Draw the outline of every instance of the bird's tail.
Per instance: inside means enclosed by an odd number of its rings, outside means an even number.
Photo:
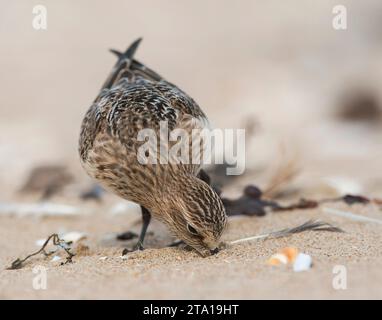
[[[111,52],[115,54],[118,58],[119,60],[124,59],[129,60],[133,60],[134,55],[139,45],[142,40],[142,38],[139,38],[133,42],[126,50],[124,53],[122,53],[114,49],[110,49]]]
[[[135,75],[139,75],[145,78],[156,81],[159,81],[163,78],[155,72],[136,60],[134,58],[135,53],[142,39],[143,38],[138,38],[128,47],[124,53],[121,52],[114,49],[109,50],[118,57],[118,60],[104,84],[101,91],[105,89],[109,89],[116,83],[121,79],[134,77]]]

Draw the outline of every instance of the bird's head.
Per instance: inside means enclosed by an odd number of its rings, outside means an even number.
[[[226,226],[227,220],[225,209],[221,200],[217,193],[206,183],[194,176],[182,177],[181,182],[173,181],[173,186],[177,186],[173,190],[171,198],[167,203],[164,214],[162,213],[163,220],[175,236],[197,251],[201,256],[207,256],[217,252],[221,236]]]

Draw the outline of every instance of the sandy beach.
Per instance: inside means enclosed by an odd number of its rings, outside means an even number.
[[[231,216],[223,240],[230,241],[298,225],[310,219],[325,221],[343,229],[344,233],[310,231],[284,238],[253,241],[230,246],[214,256],[203,258],[194,252],[167,246],[174,240],[163,225],[156,221],[150,225],[144,251],[131,253],[121,259],[122,248],[132,247],[136,239],[121,241],[116,239],[117,234],[127,231],[139,232],[141,224],[139,208],[109,193],[103,193],[100,200],[84,200],[79,196],[94,184],[80,166],[77,151],[79,131],[82,118],[115,61],[115,57],[106,51],[110,48],[122,49],[141,35],[144,39],[137,53],[138,58],[189,93],[201,106],[216,128],[246,128],[246,170],[243,176],[228,178],[222,188],[224,197],[237,198],[246,184],[254,184],[265,190],[279,169],[291,162],[298,173],[281,185],[272,197],[284,204],[291,204],[301,198],[320,199],[354,193],[373,198],[382,198],[382,96],[380,85],[382,80],[381,5],[378,1],[343,1],[348,11],[348,30],[334,31],[331,23],[334,1],[281,4],[277,1],[261,2],[196,1],[188,4],[171,1],[150,1],[139,4],[117,1],[111,7],[100,1],[66,2],[40,1],[48,10],[48,29],[39,32],[32,27],[32,5],[7,0],[0,15],[0,56],[2,92],[0,102],[0,299],[382,299],[382,223],[356,220],[327,213],[326,207],[382,221],[382,207],[376,203],[348,205],[342,202],[322,204],[318,208],[268,213],[265,217]],[[64,167],[71,178],[45,202],[75,207],[74,215],[44,216],[38,210],[28,215],[20,215],[15,208],[20,205],[41,203],[42,190],[20,192],[34,168],[47,165]],[[72,245],[77,254],[69,264],[59,265],[65,259],[62,251],[59,260],[37,255],[18,270],[4,270],[17,258],[22,258],[40,248],[35,242],[54,233],[63,234],[74,231],[82,232],[86,237]],[[267,260],[284,247],[295,247],[312,258],[312,267],[302,272],[294,272],[291,265],[269,266]],[[362,119],[351,120],[339,115],[347,100],[357,101],[357,93],[368,96],[355,107],[371,109]],[[37,266],[46,270],[47,288],[40,290],[33,287]],[[336,265],[346,270],[346,289],[339,289],[334,286]]]
[[[7,267],[16,257],[25,255],[38,249],[34,241],[62,228],[69,230],[80,230],[89,234],[88,239],[81,241],[90,250],[75,257],[73,263],[62,266],[42,256],[34,258],[23,269],[2,271],[0,276],[1,298],[41,299],[184,299],[295,299],[378,299],[382,297],[381,285],[382,277],[381,272],[382,256],[380,226],[345,221],[340,218],[332,218],[314,210],[312,211],[274,214],[263,218],[240,217],[231,220],[225,239],[231,240],[299,224],[310,218],[320,218],[342,227],[347,233],[311,232],[284,238],[234,245],[212,257],[202,258],[195,253],[176,248],[158,248],[171,242],[171,238],[161,226],[155,224],[150,230],[154,233],[148,236],[146,251],[129,254],[127,260],[121,259],[122,247],[131,245],[135,242],[110,240],[110,231],[124,231],[123,226],[129,227],[125,217],[111,218],[100,213],[91,219],[91,224],[87,218],[42,220],[24,219],[1,218],[1,241],[6,244],[2,250],[1,270]],[[286,246],[293,246],[312,256],[314,266],[308,271],[297,273],[289,266],[271,267],[266,262],[270,256]],[[347,273],[347,290],[336,290],[332,283],[335,276],[332,269],[338,265],[345,266]],[[33,290],[33,279],[36,275],[32,270],[37,266],[47,267],[47,290]],[[362,214],[368,214],[376,208],[357,208],[351,210]],[[140,221],[137,214],[129,224],[134,226],[134,219]],[[138,225],[129,229],[139,231]]]

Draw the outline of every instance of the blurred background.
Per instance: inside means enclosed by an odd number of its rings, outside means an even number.
[[[215,183],[222,185],[224,198],[233,199],[242,194],[244,186],[255,184],[264,191],[266,197],[287,205],[302,197],[314,200],[339,197],[347,193],[382,199],[382,2],[378,0],[310,0],[266,1],[244,0],[177,1],[173,0],[111,1],[0,0],[0,298],[175,298],[230,298],[279,297],[370,298],[381,297],[382,244],[380,231],[381,201],[369,205],[332,203],[327,206],[374,218],[377,223],[357,222],[325,213],[322,208],[284,213],[270,213],[263,217],[232,216],[223,240],[233,240],[299,225],[310,219],[324,220],[344,229],[346,234],[309,232],[292,237],[228,248],[214,257],[203,259],[185,250],[165,247],[174,240],[163,225],[153,220],[144,243],[147,250],[121,258],[122,248],[133,248],[141,223],[140,209],[136,205],[97,189],[81,167],[77,150],[81,121],[117,59],[108,49],[123,50],[138,37],[144,37],[135,57],[196,99],[216,128],[246,128],[246,172],[240,177],[224,177],[220,168],[210,168]],[[75,262],[60,269],[64,254],[50,258],[37,257],[19,271],[2,271],[14,261],[36,251],[52,232],[74,243]],[[297,248],[313,257],[313,270],[295,276],[287,270],[269,268],[265,261],[285,246]],[[332,290],[333,265],[346,265],[349,269],[349,290]],[[32,289],[32,267],[41,264],[49,269],[49,290]],[[333,29],[333,8],[340,4],[344,6],[347,15],[346,30]],[[47,30],[36,30],[33,26],[37,14],[32,11],[39,4],[47,9]]]
[[[147,0],[139,1],[19,1],[1,0],[0,23],[0,85],[0,185],[1,201],[20,199],[19,190],[24,188],[35,167],[56,166],[67,171],[57,179],[71,186],[60,191],[62,195],[73,195],[91,184],[79,163],[77,149],[80,124],[83,116],[115,62],[115,57],[108,52],[109,47],[122,50],[138,37],[144,37],[136,57],[187,92],[201,105],[216,128],[247,128],[247,169],[245,177],[226,190],[237,194],[248,181],[265,187],[277,170],[290,170],[295,179],[287,187],[298,192],[299,196],[351,192],[380,195],[382,191],[382,102],[382,1],[340,1],[347,8],[347,30],[335,30],[332,25],[334,1],[201,1]],[[35,30],[32,25],[34,6],[39,4],[47,7],[47,30]]]

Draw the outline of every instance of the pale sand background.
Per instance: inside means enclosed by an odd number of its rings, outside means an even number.
[[[277,165],[296,156],[302,171],[292,185],[299,190],[297,196],[308,195],[317,198],[333,193],[324,182],[325,177],[353,179],[364,194],[382,197],[382,135],[381,124],[340,124],[331,117],[341,95],[360,87],[371,91],[381,102],[382,58],[382,6],[380,1],[340,1],[348,8],[348,30],[335,32],[331,27],[332,8],[338,1],[269,1],[265,2],[249,1],[194,1],[187,4],[174,1],[145,1],[133,5],[126,1],[113,1],[112,5],[101,1],[66,2],[38,1],[48,7],[48,31],[35,31],[32,27],[32,4],[27,1],[16,2],[2,0],[0,14],[0,85],[0,202],[37,201],[35,196],[21,197],[16,192],[24,182],[27,174],[34,166],[49,163],[67,165],[77,180],[51,201],[78,205],[92,216],[67,219],[47,219],[0,217],[0,270],[14,259],[36,249],[34,241],[64,229],[87,232],[90,255],[76,257],[74,264],[61,267],[39,258],[18,271],[0,271],[0,298],[382,298],[382,246],[381,225],[357,223],[323,215],[321,210],[276,214],[261,218],[239,218],[232,220],[225,238],[234,239],[298,224],[314,216],[335,223],[346,230],[347,234],[307,233],[286,239],[241,245],[206,259],[176,248],[151,249],[135,254],[127,262],[119,258],[123,244],[103,241],[105,234],[130,229],[139,230],[139,216],[134,213],[118,216],[110,215],[110,208],[121,201],[109,194],[102,204],[79,202],[77,193],[91,183],[79,166],[76,149],[81,119],[115,60],[106,50],[111,47],[123,49],[138,36],[145,37],[137,57],[193,96],[205,110],[216,127],[243,127],[247,118],[254,117],[259,124],[256,134],[247,144],[247,176],[224,191],[229,196],[237,195],[245,183],[250,182],[263,186]],[[297,274],[292,271],[268,268],[264,263],[270,255],[286,245],[294,245],[313,256],[314,266],[309,272]],[[48,291],[32,290],[32,267],[37,264],[48,266]],[[346,265],[348,272],[348,290],[338,292],[332,288],[332,267],[337,264]],[[159,248],[171,241],[163,226],[153,223],[146,247]],[[343,209],[382,219],[380,208],[339,205]],[[109,256],[105,262],[98,259],[102,256]],[[280,144],[286,152],[280,153]]]

